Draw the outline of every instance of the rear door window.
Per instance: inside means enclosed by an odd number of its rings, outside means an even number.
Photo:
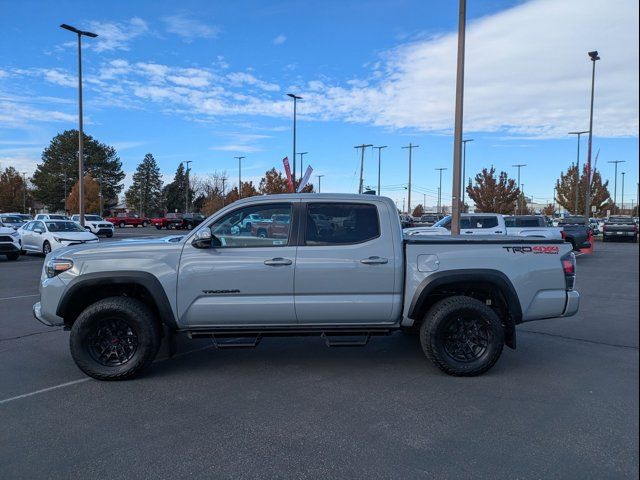
[[[361,243],[380,237],[380,225],[376,206],[371,204],[343,203],[314,203],[307,204],[305,235],[305,245],[311,246],[328,245],[340,245]]]

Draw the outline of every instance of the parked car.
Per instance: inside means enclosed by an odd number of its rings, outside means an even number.
[[[7,259],[13,261],[19,259],[22,248],[20,233],[12,227],[0,226],[0,255],[5,255]]]
[[[603,242],[621,239],[628,239],[635,243],[638,241],[638,227],[631,216],[611,216],[605,223],[603,229]]]
[[[113,225],[117,225],[120,229],[130,225],[134,227],[142,226],[146,228],[150,221],[146,218],[142,218],[136,214],[126,213],[119,213],[115,216],[106,218],[105,220],[112,223]]]
[[[26,223],[26,221],[16,215],[12,215],[0,214],[0,226],[12,228],[16,230]]]
[[[599,228],[599,223],[597,218],[590,218],[589,221],[589,225],[593,233],[593,235],[599,235],[601,232]]]
[[[133,377],[151,365],[159,349],[163,329],[171,345],[172,332],[186,332],[190,338],[210,338],[220,347],[256,346],[266,336],[320,335],[329,346],[365,345],[372,335],[386,335],[398,330],[418,331],[424,353],[439,368],[450,375],[473,376],[489,370],[500,357],[504,344],[515,348],[516,325],[526,321],[575,315],[579,307],[579,294],[575,290],[575,257],[569,245],[559,240],[522,238],[496,239],[414,237],[404,238],[394,202],[388,198],[368,195],[295,194],[249,197],[222,208],[192,232],[170,240],[159,238],[119,244],[117,249],[99,245],[66,249],[47,258],[40,286],[40,301],[33,306],[34,316],[47,326],[63,325],[70,330],[70,352],[80,370],[100,380],[118,380]],[[254,224],[251,235],[232,234],[246,216],[257,213],[288,225],[277,238],[259,237]],[[314,215],[326,215],[336,227],[331,231],[315,229]],[[244,337],[242,343],[228,341]]]
[[[168,213],[163,217],[152,218],[149,222],[159,230],[164,228],[167,229],[175,229],[179,227],[182,223],[182,213]]]
[[[562,218],[561,218],[558,224],[564,231],[566,241],[572,244],[574,250],[586,253],[591,252],[594,244],[593,233],[590,227],[586,226],[586,218],[583,216],[567,216]]]
[[[543,216],[528,216],[506,217],[500,214],[490,213],[461,214],[460,223],[460,235],[489,235],[527,237],[535,237],[562,240],[562,229],[553,227],[547,227]],[[451,216],[447,216],[432,227],[415,227],[404,231],[405,235],[451,235]]]
[[[180,229],[191,230],[197,226],[204,221],[206,217],[199,213],[187,213],[182,216],[181,223],[176,227]]]
[[[86,229],[98,236],[101,235],[105,235],[109,238],[113,237],[114,233],[114,226],[112,223],[105,220],[99,215],[93,215],[85,215],[85,229]],[[76,214],[71,216],[71,220],[78,222],[80,221],[80,216]]]
[[[60,248],[76,245],[98,243],[98,237],[92,233],[87,231],[77,223],[71,220],[34,220],[24,225],[18,230],[22,239],[22,250],[27,253],[42,253],[46,255]]]
[[[409,215],[403,214],[400,215],[400,221],[403,229],[404,228],[410,228],[414,227],[415,223],[413,217]]]
[[[18,217],[22,219],[25,223],[34,219],[33,218],[31,215],[17,212],[5,212],[4,215],[9,215]]]
[[[37,214],[35,218],[35,220],[70,220],[70,219],[67,215],[63,214]]]
[[[444,218],[445,215],[435,213],[437,214],[424,214],[420,217],[419,222],[422,226],[432,226],[443,218]]]
[[[243,218],[240,225],[240,230],[247,231],[251,231],[253,223],[267,223],[271,221],[271,218],[265,218],[260,214],[250,214]]]
[[[291,218],[289,214],[273,214],[268,222],[255,222],[251,224],[251,234],[260,238],[287,238],[289,234]],[[311,221],[315,222],[312,217]]]

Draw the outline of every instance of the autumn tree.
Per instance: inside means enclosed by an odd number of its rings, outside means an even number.
[[[35,199],[43,203],[52,211],[63,210],[64,206],[65,190],[67,195],[69,190],[78,180],[78,130],[68,130],[55,136],[44,150],[41,156],[42,163],[38,164],[32,179]],[[116,205],[119,192],[123,189],[122,181],[126,176],[122,169],[122,164],[114,148],[100,142],[88,135],[83,134],[83,152],[85,173],[89,174],[102,184],[103,197],[107,206]]]
[[[584,215],[586,202],[587,174],[587,169],[586,164],[583,168],[579,180],[577,174],[577,167],[573,165],[568,168],[566,172],[560,174],[560,178],[556,182],[556,196],[558,203],[568,211],[579,215]],[[607,209],[612,210],[612,203],[608,187],[608,181],[602,182],[602,178],[598,170],[594,170],[592,175],[591,184],[591,196],[590,207],[595,206],[597,215],[605,214]],[[578,211],[574,212],[575,206],[576,194],[578,199]]]
[[[259,195],[260,193],[254,185],[252,181],[247,182],[242,182],[242,198],[245,198]],[[238,195],[238,187],[234,186],[226,195],[225,200],[225,204],[228,204],[238,200],[240,198]]]
[[[542,213],[544,215],[550,217],[554,216],[556,211],[556,208],[554,204],[548,204],[543,208]]]
[[[84,176],[84,188],[85,210],[86,214],[96,214],[100,212],[100,186],[98,182],[91,177],[90,173]],[[79,213],[79,208],[78,204],[79,196],[79,184],[77,181],[73,186],[67,200],[67,207],[70,213]]]
[[[23,178],[17,170],[12,167],[7,167],[0,175],[0,211],[7,212],[22,212],[25,203],[27,207],[31,205],[31,193]]]
[[[164,209],[163,188],[163,182],[160,170],[152,154],[147,153],[141,163],[137,166],[136,171],[133,175],[132,184],[125,194],[125,200],[128,207],[139,211],[141,216],[158,214]]]
[[[262,194],[277,194],[290,193],[289,184],[287,179],[281,171],[276,170],[276,168],[269,169],[262,178],[259,185],[259,192]],[[312,193],[314,190],[313,184],[309,183],[302,189],[302,193]],[[295,183],[296,189],[300,185],[301,179],[297,179]]]
[[[219,173],[215,172],[207,178],[202,180],[201,193],[197,200],[194,203],[194,208],[198,208],[202,213],[208,216],[219,210],[226,205],[226,193],[225,188],[227,180],[228,180],[226,172]],[[200,206],[200,198],[202,200]]]
[[[412,216],[415,217],[421,217],[424,213],[424,208],[422,204],[418,204],[414,209],[412,213]]]
[[[509,179],[507,173],[503,171],[496,178],[495,169],[496,168],[492,167],[488,170],[485,168],[475,176],[475,183],[473,186],[470,180],[466,190],[469,196],[474,203],[478,212],[508,214],[513,214],[520,190],[517,188],[515,180]]]

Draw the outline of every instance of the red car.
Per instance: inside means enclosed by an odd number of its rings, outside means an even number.
[[[271,216],[271,219],[260,223],[260,221],[251,223],[251,230],[252,236],[263,238],[288,238],[290,225],[290,215],[281,214]]]
[[[181,227],[183,222],[183,213],[166,213],[165,217],[155,218],[151,219],[151,224],[155,226],[159,230],[163,228],[170,229],[177,229]]]
[[[145,227],[149,224],[149,220],[146,218],[140,218],[137,214],[125,213],[118,213],[115,217],[111,217],[104,219],[107,221],[121,228],[123,228],[129,225],[136,227],[140,226]]]

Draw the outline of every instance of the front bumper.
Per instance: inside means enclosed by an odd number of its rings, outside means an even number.
[[[64,321],[59,317],[55,316],[51,317],[43,315],[42,309],[41,302],[37,302],[32,308],[34,317],[39,321],[45,325],[51,327],[64,325]]]
[[[13,253],[20,252],[20,246],[15,243],[10,243],[6,242],[8,243],[0,243],[0,254],[8,254]]]

